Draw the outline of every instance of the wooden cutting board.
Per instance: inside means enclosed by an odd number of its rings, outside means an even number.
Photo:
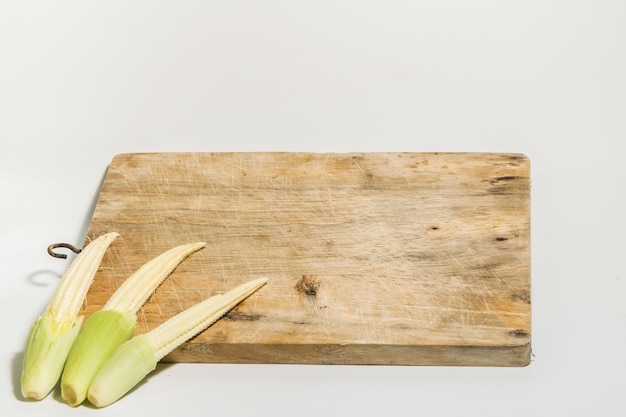
[[[205,331],[164,358],[174,362],[524,366],[530,360],[530,184],[528,159],[520,154],[459,153],[361,153],[339,154],[290,153],[154,153],[117,155],[111,162],[92,218],[87,240],[112,230],[122,234],[108,251],[87,297],[83,312],[88,315],[100,308],[123,280],[148,260],[174,246],[193,241],[207,241],[207,247],[186,259],[152,296],[140,312],[137,333],[143,333],[203,299],[257,277],[269,277],[269,283]]]

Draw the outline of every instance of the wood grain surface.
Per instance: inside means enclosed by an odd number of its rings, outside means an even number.
[[[269,283],[208,329],[167,356],[166,361],[183,362],[524,366],[529,362],[531,334],[530,257],[530,167],[526,157],[519,154],[461,153],[360,153],[338,154],[289,153],[157,153],[117,155],[111,162],[91,222],[87,240],[114,230],[122,235],[109,249],[87,297],[83,312],[88,315],[101,307],[121,282],[146,261],[177,244],[206,240],[207,246],[184,261],[159,288],[140,311],[137,333],[145,332],[187,307],[250,279],[267,276]]]

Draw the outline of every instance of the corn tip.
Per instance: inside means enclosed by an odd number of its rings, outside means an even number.
[[[122,283],[120,287],[116,290],[106,303],[102,309],[115,310],[131,313],[136,313],[157,288],[186,258],[207,245],[204,241],[184,244],[171,248],[150,260],[144,264]]]

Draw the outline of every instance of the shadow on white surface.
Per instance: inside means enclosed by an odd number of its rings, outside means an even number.
[[[21,393],[20,383],[21,377],[21,372],[23,360],[24,352],[18,352],[13,355],[11,362],[11,381],[13,389],[13,394],[15,398],[19,401],[24,402],[33,402],[33,400],[29,400],[24,398]]]
[[[45,287],[51,285],[56,287],[58,284],[62,276],[62,274],[57,271],[49,269],[43,269],[30,273],[26,278],[27,282],[35,286]]]

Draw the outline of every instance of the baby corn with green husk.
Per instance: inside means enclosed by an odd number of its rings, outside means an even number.
[[[207,328],[221,317],[264,285],[268,281],[263,278],[248,282],[222,294],[214,296],[187,309],[150,331],[135,337],[121,344],[98,371],[89,388],[88,395],[89,401],[97,407],[105,407],[115,402],[130,390],[154,369],[161,359],[184,342]]]
[[[21,378],[21,392],[24,397],[39,400],[47,396],[59,380],[70,349],[80,329],[83,317],[78,315],[87,292],[98,269],[100,263],[107,249],[120,234],[113,232],[103,235],[92,241],[77,255],[64,274],[44,313],[36,319],[30,330],[24,357]]]
[[[100,367],[119,345],[128,340],[135,331],[137,320],[137,312],[158,287],[186,257],[206,246],[205,242],[196,242],[175,247],[165,252],[146,263],[127,279],[122,284],[103,307],[88,318],[79,333],[69,353],[61,379],[61,397],[72,406],[80,405],[86,398],[89,386]]]

